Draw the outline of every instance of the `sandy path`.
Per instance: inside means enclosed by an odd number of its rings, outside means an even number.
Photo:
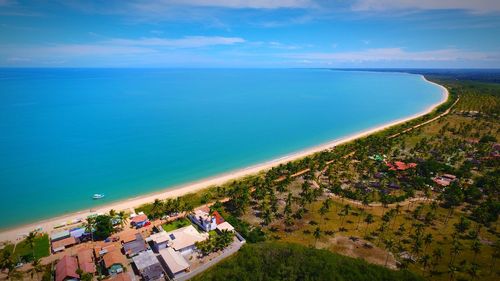
[[[219,185],[238,178],[263,171],[287,162],[305,157],[312,154],[322,151],[353,140],[364,137],[421,116],[429,113],[448,99],[449,94],[446,88],[433,82],[428,81],[422,74],[421,78],[429,83],[434,84],[442,89],[442,97],[439,102],[429,107],[421,112],[408,117],[397,120],[342,138],[292,154],[267,162],[217,176],[154,193],[113,203],[91,210],[84,210],[61,216],[1,231],[0,234],[0,241],[16,241],[22,239],[26,234],[35,229],[41,227],[43,232],[51,233],[57,225],[61,223],[78,219],[83,219],[92,214],[101,213],[106,213],[113,209],[117,211],[126,210],[154,201],[156,199],[174,198],[191,192],[195,192],[213,185]]]

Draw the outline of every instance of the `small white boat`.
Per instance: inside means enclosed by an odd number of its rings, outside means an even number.
[[[95,194],[91,197],[94,199],[101,199],[105,197],[105,195],[103,194]]]

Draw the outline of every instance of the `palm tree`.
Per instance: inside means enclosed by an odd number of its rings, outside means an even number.
[[[39,275],[39,273],[43,272],[44,270],[42,265],[40,261],[40,259],[35,258],[32,262],[32,267],[29,271],[32,280],[35,275],[36,275],[36,280],[40,280]]]
[[[430,262],[431,257],[430,256],[429,254],[425,254],[420,258],[420,262],[423,266],[423,274],[425,277],[426,270]]]
[[[155,199],[153,203],[152,202],[151,215],[156,219],[163,210],[162,209],[164,204],[163,203],[160,199]]]
[[[450,276],[450,281],[454,280],[456,272],[458,271],[458,268],[451,264],[448,267],[448,272]]]
[[[109,216],[113,218],[115,218],[115,217],[117,214],[115,210],[113,209],[112,208],[109,212]]]
[[[339,214],[341,217],[341,227],[339,228],[343,229],[343,225],[345,216],[347,216],[348,215],[351,208],[352,207],[348,204],[345,204],[343,208]]]
[[[394,241],[392,239],[388,239],[384,241],[385,246],[387,253],[385,261],[385,265],[386,267],[388,262],[389,256],[390,254],[393,249],[394,245]]]
[[[93,237],[93,233],[95,226],[96,220],[95,222],[95,217],[91,216],[89,216],[88,218],[87,216],[87,221],[84,225],[85,229],[85,231],[91,234],[91,239],[92,243],[94,241]]]
[[[374,218],[372,214],[369,214],[365,217],[364,222],[366,223],[365,234],[364,236],[366,236],[368,230],[368,226],[374,222]]]
[[[319,227],[316,227],[315,232],[314,230],[313,235],[315,239],[315,247],[316,247],[318,239],[321,237],[321,231]]]
[[[25,240],[28,246],[31,249],[32,253],[32,258],[35,259],[35,250],[34,252],[36,242],[37,234],[37,232],[35,231],[33,231],[29,233]]]
[[[120,225],[123,230],[125,223],[128,221],[128,217],[126,213],[124,212],[126,211],[120,211],[117,215],[120,220]]]
[[[473,259],[473,263],[475,263],[477,255],[478,254],[481,252],[481,247],[482,245],[478,239],[476,238],[473,242],[471,246],[471,249],[474,253]]]
[[[437,266],[442,258],[444,254],[443,250],[441,248],[437,248],[433,250],[432,256],[433,262],[432,261],[433,267],[432,271],[435,271]]]
[[[423,239],[425,245],[424,249],[424,253],[425,253],[427,248],[433,241],[433,237],[431,233],[429,233],[425,235]]]
[[[479,266],[477,263],[473,262],[470,267],[469,267],[467,271],[470,276],[471,276],[471,280],[473,280],[478,276]]]
[[[493,251],[491,260],[490,265],[490,276],[493,272],[494,267],[495,268],[496,261],[500,256],[500,240],[497,240],[493,245]]]

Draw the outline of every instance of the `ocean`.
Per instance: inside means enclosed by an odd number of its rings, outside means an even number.
[[[149,193],[264,162],[386,123],[418,113],[441,100],[441,89],[414,74],[341,71],[322,69],[0,69],[0,212],[3,216],[0,225],[2,229]],[[101,200],[91,200],[93,193],[102,193],[107,196]]]

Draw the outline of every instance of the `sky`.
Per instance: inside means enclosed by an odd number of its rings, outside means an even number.
[[[107,0],[103,1],[81,0],[42,0],[36,1],[0,0],[0,67],[128,67],[275,68],[298,67],[373,68],[500,68],[500,0],[491,0],[284,0]]]

